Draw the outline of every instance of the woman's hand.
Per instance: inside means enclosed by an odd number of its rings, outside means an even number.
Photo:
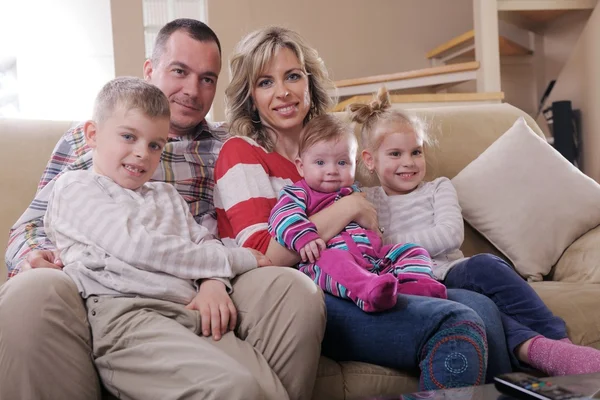
[[[258,267],[271,266],[273,265],[272,261],[265,255],[257,250],[249,248],[248,248],[252,253],[256,259],[257,263],[258,263]]]
[[[366,199],[366,193],[356,192],[339,200],[340,202],[345,199],[352,203],[347,207],[350,207],[350,213],[354,216],[352,220],[354,221],[362,227],[376,232],[380,232],[378,218],[376,208],[371,202]]]
[[[366,194],[358,192],[356,192],[348,196],[343,197],[328,207],[309,217],[310,221],[315,224],[320,237],[327,242],[340,233],[349,223],[353,221],[365,228],[373,230],[377,232],[379,227],[376,209],[366,198]]]
[[[207,279],[202,282],[196,296],[185,308],[192,310],[198,310],[200,313],[202,329],[202,335],[207,337],[212,334],[214,340],[218,341],[229,330],[234,330],[237,322],[237,311],[226,289],[225,284],[217,280]]]

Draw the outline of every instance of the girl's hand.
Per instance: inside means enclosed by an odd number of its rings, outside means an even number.
[[[234,330],[237,322],[237,311],[226,289],[225,284],[217,280],[207,279],[202,282],[196,296],[185,308],[192,310],[198,310],[201,318],[202,335],[207,337],[212,334],[214,340],[218,341],[229,330]]]
[[[265,255],[257,250],[248,248],[256,258],[258,265],[258,267],[271,266],[273,265],[272,261]]]
[[[303,262],[307,262],[307,260],[313,263],[317,261],[320,256],[320,252],[326,248],[326,244],[322,239],[318,238],[308,243],[301,249],[299,253]]]
[[[339,200],[349,199],[348,203],[349,211],[353,216],[353,220],[362,227],[379,233],[379,225],[377,213],[375,206],[371,202],[366,199],[366,193],[356,192]]]

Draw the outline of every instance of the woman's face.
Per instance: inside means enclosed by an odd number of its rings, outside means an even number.
[[[288,48],[284,47],[278,49],[271,60],[259,75],[252,89],[252,97],[262,123],[272,128],[278,133],[288,132],[292,131],[298,133],[302,129],[304,119],[309,111],[311,101],[310,97],[308,76],[303,71],[302,66],[293,51]]]

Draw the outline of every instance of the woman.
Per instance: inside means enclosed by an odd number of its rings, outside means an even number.
[[[326,90],[331,83],[323,63],[315,50],[309,47],[297,33],[283,28],[271,27],[251,33],[238,43],[230,60],[231,82],[226,91],[227,117],[231,133],[238,136],[227,141],[222,148],[215,168],[217,210],[220,235],[227,244],[254,248],[266,254],[275,265],[291,266],[299,262],[299,256],[278,244],[267,232],[267,221],[282,186],[300,180],[294,161],[297,154],[299,135],[305,123],[313,117],[324,113],[333,103]],[[486,380],[487,348],[484,322],[488,325],[488,333],[501,332],[490,341],[494,359],[494,374],[511,370],[497,308],[485,297],[466,291],[449,291],[449,297],[478,308],[478,312],[486,317],[484,321],[470,307],[451,301],[417,296],[404,296],[394,309],[380,314],[366,314],[350,302],[326,295],[328,322],[322,353],[337,360],[362,361],[405,370],[421,368],[420,384],[422,389],[435,389],[481,384]],[[340,231],[352,220],[371,229],[377,229],[377,215],[372,205],[359,193],[346,197],[312,217],[322,239],[327,241]]]

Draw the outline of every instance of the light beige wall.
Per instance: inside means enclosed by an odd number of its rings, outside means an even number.
[[[301,2],[289,0],[208,0],[208,23],[215,31],[222,42],[224,61],[228,58],[235,44],[248,32],[269,25],[282,25],[298,31],[318,50],[335,80],[404,71],[429,66],[425,56],[428,50],[472,28],[472,0],[305,0]],[[213,111],[215,120],[224,119],[223,92],[229,81],[227,66],[225,62]]]
[[[582,121],[583,171],[589,176],[600,183],[600,158],[598,154],[600,150],[600,97],[600,6],[597,6],[589,18],[566,63],[560,72],[554,89],[547,103],[560,100],[571,100],[573,108],[581,110]]]
[[[144,32],[143,25],[143,7],[142,0],[110,0],[114,61],[114,72],[115,76],[132,76],[143,77],[142,68],[145,58]]]

